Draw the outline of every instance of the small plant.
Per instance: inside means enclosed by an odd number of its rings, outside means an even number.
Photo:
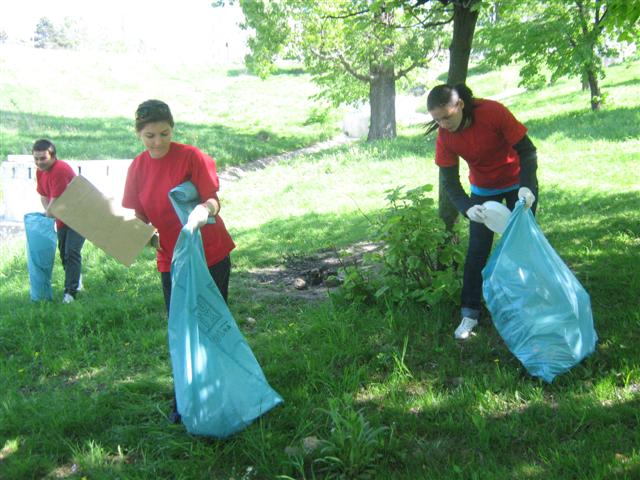
[[[388,207],[373,223],[375,240],[384,244],[383,251],[368,256],[361,266],[347,268],[345,272],[345,295],[347,300],[362,303],[376,303],[385,300],[395,304],[415,302],[431,305],[457,297],[461,286],[460,273],[458,267],[464,260],[464,254],[458,242],[456,233],[447,232],[443,223],[437,214],[434,200],[426,195],[433,189],[432,185],[425,185],[405,192],[401,186],[387,192]]]
[[[313,106],[310,110],[309,114],[303,124],[304,126],[315,124],[323,124],[327,123],[330,119],[330,111],[329,107],[323,106]]]
[[[388,431],[388,427],[383,426],[373,427],[364,416],[362,410],[355,410],[350,406],[334,400],[325,412],[329,417],[332,425],[329,437],[325,439],[320,439],[320,447],[318,457],[314,462],[317,471],[322,474],[322,478],[333,479],[364,479],[373,478],[376,464],[381,457],[384,446],[384,434]]]

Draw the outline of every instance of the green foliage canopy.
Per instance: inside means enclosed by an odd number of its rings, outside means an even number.
[[[309,0],[240,0],[246,19],[244,27],[254,30],[255,34],[249,41],[250,53],[246,65],[263,77],[274,71],[276,58],[294,58],[302,61],[323,89],[320,95],[336,104],[354,102],[368,97],[369,91],[368,83],[378,67],[392,67],[396,78],[400,78],[417,66],[426,66],[430,53],[439,51],[444,40],[442,28],[427,28],[446,24],[450,19],[450,10],[435,1],[418,9],[404,8],[401,1],[336,0],[320,2]]]
[[[540,87],[546,82],[545,69],[551,70],[551,83],[564,76],[584,79],[591,78],[597,87],[592,89],[592,96],[598,94],[597,79],[604,77],[603,58],[617,55],[624,41],[637,37],[639,9],[636,2],[626,2],[622,0],[550,0],[543,2],[535,0],[523,0],[518,2],[505,1],[495,2],[493,10],[487,10],[493,17],[485,20],[477,35],[478,49],[484,53],[486,62],[493,67],[521,62],[521,84],[528,87]]]

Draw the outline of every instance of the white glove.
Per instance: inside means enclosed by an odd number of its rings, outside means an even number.
[[[521,187],[518,191],[518,198],[523,200],[525,203],[525,208],[529,208],[532,206],[536,199],[535,195],[532,192],[528,187]]]
[[[196,230],[207,224],[208,219],[209,215],[209,211],[207,207],[203,204],[197,204],[194,208],[189,215],[187,222],[185,226],[189,230],[193,233]]]
[[[466,216],[472,221],[480,223],[484,223],[486,218],[485,213],[485,207],[482,205],[474,205],[466,211]]]

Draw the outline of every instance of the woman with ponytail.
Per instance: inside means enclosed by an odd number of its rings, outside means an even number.
[[[438,85],[428,94],[427,107],[434,123],[426,133],[437,130],[435,162],[440,168],[446,193],[459,212],[469,219],[469,244],[464,269],[461,302],[461,321],[454,334],[456,339],[467,339],[478,323],[481,307],[482,285],[482,272],[491,250],[493,239],[493,232],[485,226],[485,208],[482,203],[491,200],[505,203],[512,210],[520,197],[535,214],[538,192],[536,172],[537,168],[536,148],[527,135],[527,130],[504,105],[492,100],[474,98],[471,90],[464,84],[452,85]],[[464,158],[469,167],[470,195],[466,193],[461,184],[459,174],[459,158]]]

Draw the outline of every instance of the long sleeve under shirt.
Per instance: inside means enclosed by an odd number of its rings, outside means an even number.
[[[536,148],[527,135],[513,147],[516,151],[520,159],[520,178],[519,185],[527,187],[533,191],[537,191],[537,155]],[[474,204],[464,189],[461,184],[459,172],[459,164],[451,167],[440,167],[443,179],[443,185],[449,198],[458,211],[464,215],[469,208]]]

